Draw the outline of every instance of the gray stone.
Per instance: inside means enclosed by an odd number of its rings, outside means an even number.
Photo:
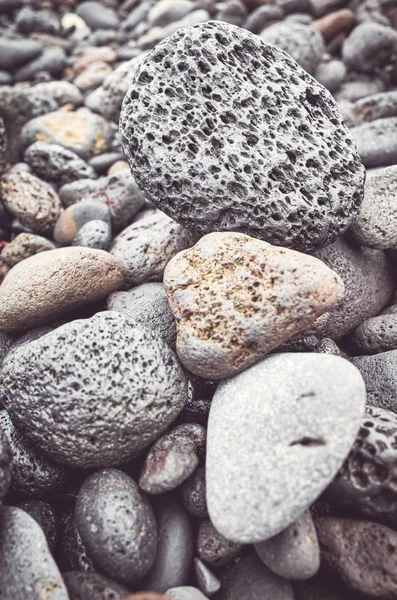
[[[186,380],[176,358],[166,344],[147,329],[143,328],[120,313],[106,312],[97,314],[90,319],[73,321],[62,326],[34,341],[19,348],[3,364],[3,384],[4,402],[14,422],[32,443],[58,462],[79,467],[109,466],[126,462],[135,456],[161,434],[179,414],[187,398]]]
[[[119,20],[116,12],[109,7],[105,6],[103,2],[93,1],[80,2],[76,12],[87,24],[92,29],[118,29],[119,25]]]
[[[397,164],[397,117],[391,117],[376,120],[372,122],[362,124],[352,129],[352,133],[360,156],[364,164],[368,168],[372,168]]]
[[[343,7],[348,4],[348,0],[309,0],[309,3],[311,11],[316,17],[320,17],[330,12],[334,11]]]
[[[267,4],[258,7],[250,13],[244,23],[244,28],[252,32],[257,34],[273,23],[279,21],[283,18],[283,12],[281,8],[277,5],[268,5]]]
[[[382,92],[365,97],[356,101],[353,106],[353,111],[355,118],[358,123],[373,121],[378,119],[397,116],[397,90]]]
[[[110,227],[110,212],[108,206],[101,202],[85,199],[79,202],[76,202],[70,206],[61,214],[56,223],[53,233],[53,238],[56,243],[60,245],[70,245],[82,227],[86,224],[93,221],[100,221],[105,223]]]
[[[179,587],[171,588],[166,591],[166,596],[174,600],[209,600],[201,591],[196,588],[189,586],[181,586]]]
[[[387,314],[370,318],[364,321],[354,332],[352,336],[351,341],[355,349],[358,353],[371,354],[397,349],[397,315],[393,314]]]
[[[237,26],[241,26],[247,17],[248,11],[246,6],[242,0],[229,0],[226,2],[217,4],[218,9],[214,17],[214,20],[226,22]]]
[[[357,433],[365,407],[365,387],[360,372],[344,359],[333,355],[304,353],[300,354],[287,353],[272,356],[235,377],[221,383],[216,390],[211,407],[208,425],[206,475],[208,512],[214,525],[226,538],[243,543],[254,543],[267,540],[281,532],[309,507],[330,483],[348,453]]]
[[[28,6],[26,6],[19,10],[15,19],[16,24],[19,31],[25,34],[38,33],[44,33],[57,35],[60,31],[60,24],[59,20],[55,14],[47,10],[36,10]]]
[[[1,260],[9,266],[12,267],[24,260],[40,252],[52,250],[56,248],[55,244],[54,244],[46,238],[30,233],[22,233],[18,235],[5,247],[1,253]]]
[[[194,561],[195,573],[198,587],[206,596],[211,597],[219,591],[221,584],[219,580],[209,568],[199,559],[195,557]]]
[[[28,81],[35,78],[35,77],[39,72],[44,71],[48,72],[51,76],[60,76],[67,63],[67,56],[64,49],[55,47],[46,48],[40,56],[17,70],[14,76],[16,81]]]
[[[346,75],[346,68],[342,61],[333,59],[328,62],[319,64],[315,72],[315,77],[318,82],[325,87],[331,92],[334,92],[339,89]]]
[[[58,559],[63,571],[76,570],[80,572],[91,573],[95,573],[95,568],[92,559],[88,555],[87,550],[78,531],[75,516],[75,503],[73,508],[62,514],[59,523]],[[78,490],[73,490],[76,496]],[[105,600],[110,600],[106,598]]]
[[[208,518],[208,513],[206,501],[205,471],[205,467],[198,467],[194,473],[187,479],[181,487],[181,499],[186,510],[194,517],[204,519]]]
[[[10,487],[13,464],[12,450],[8,441],[6,434],[0,428],[0,506]]]
[[[243,546],[227,539],[218,532],[210,521],[208,520],[200,522],[197,542],[198,554],[200,558],[204,563],[213,567],[219,567],[227,565],[233,562],[241,553]]]
[[[57,534],[57,515],[53,507],[48,502],[40,500],[30,500],[19,504],[18,507],[28,513],[40,526],[45,534],[50,551],[54,553],[56,548]]]
[[[195,4],[189,0],[159,0],[150,10],[148,16],[148,23],[150,27],[157,26],[163,27],[186,16],[188,13],[194,10]]]
[[[365,382],[367,395],[367,404],[378,408],[382,408],[397,412],[397,350],[392,350],[369,356],[359,356],[350,359],[354,365],[358,368]]]
[[[339,102],[342,100],[347,100],[353,102],[366,97],[381,93],[385,90],[385,85],[381,78],[374,76],[361,75],[359,76],[355,76],[355,79],[344,82],[336,93],[334,98]]]
[[[11,346],[12,344],[12,340],[6,333],[2,332],[0,332],[0,365]]]
[[[91,600],[95,597],[95,600],[124,600],[128,595],[128,589],[121,585],[100,574],[92,572],[70,571],[63,574],[63,578],[70,597],[76,600]]]
[[[93,220],[82,225],[72,242],[72,245],[104,250],[108,250],[110,246],[112,238],[110,225],[102,220]]]
[[[176,341],[176,323],[167,299],[166,291],[162,283],[156,282],[142,284],[125,292],[117,292],[108,296],[107,305],[108,310],[112,310],[124,313],[142,325],[151,329],[167,343],[170,347],[174,348]]]
[[[397,50],[397,32],[392,28],[372,22],[360,24],[354,28],[350,35],[345,41],[342,48],[342,58],[347,67],[354,71],[370,72],[390,60],[390,56]]]
[[[0,69],[8,70],[12,71],[41,54],[43,47],[39,42],[29,39],[18,39],[0,38]]]
[[[66,207],[80,200],[84,197],[89,195],[90,193],[99,188],[99,187],[104,180],[102,178],[97,180],[91,179],[78,179],[65,184],[60,187],[59,192],[59,196],[63,205]]]
[[[97,175],[94,169],[75,153],[55,143],[40,142],[36,142],[27,148],[24,157],[26,162],[33,170],[40,177],[47,181],[56,182],[60,185],[73,182],[77,179],[82,179],[87,178],[96,179]]]
[[[124,102],[120,123],[124,150],[137,183],[151,202],[173,218],[203,235],[211,231],[236,230],[283,246],[306,250],[328,244],[348,227],[362,199],[364,174],[350,134],[344,126],[331,95],[284,53],[249,32],[225,23],[212,22],[179,31],[160,44],[142,62]]]

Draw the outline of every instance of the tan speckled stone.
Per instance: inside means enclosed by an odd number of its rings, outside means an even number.
[[[343,296],[344,285],[340,277],[319,260],[299,252],[275,246],[239,233],[213,233],[203,237],[193,248],[181,252],[171,260],[165,270],[164,283],[178,326],[177,353],[184,366],[192,372],[208,379],[219,379],[232,376],[260,360],[269,352],[299,332],[305,330],[320,316],[336,306]]]

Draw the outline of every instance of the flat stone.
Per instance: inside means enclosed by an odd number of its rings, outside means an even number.
[[[232,563],[241,553],[243,546],[238,543],[230,541],[217,531],[209,519],[200,523],[197,542],[198,554],[200,558],[204,563],[213,567],[221,567]]]
[[[70,245],[78,233],[82,226],[91,221],[95,220],[99,220],[109,224],[111,220],[109,209],[105,203],[91,200],[85,200],[73,204],[66,209],[60,216],[56,223],[53,233],[53,237],[55,242],[61,245]]]
[[[366,22],[357,25],[352,32],[343,45],[342,52],[342,58],[347,67],[354,71],[370,72],[386,63],[397,48],[397,32],[392,28],[373,22]]]
[[[212,401],[208,425],[206,475],[208,512],[214,525],[227,539],[242,543],[254,543],[267,540],[281,532],[309,507],[330,483],[350,450],[360,425],[365,405],[365,387],[362,377],[356,368],[343,358],[324,354],[299,354],[287,353],[272,356],[235,377],[220,383]]]
[[[397,90],[391,90],[393,91],[382,92],[370,95],[358,100],[354,104],[353,109],[354,117],[358,123],[370,122],[378,119],[397,116]]]

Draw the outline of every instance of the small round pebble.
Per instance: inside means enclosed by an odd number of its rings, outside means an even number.
[[[57,221],[53,233],[53,237],[55,242],[61,245],[70,245],[78,233],[82,226],[91,221],[96,220],[100,220],[110,225],[110,211],[106,204],[89,200],[85,200],[71,205],[63,212]]]
[[[351,341],[357,353],[362,354],[372,354],[384,352],[391,350],[397,349],[397,315],[393,314],[387,314],[370,318],[364,321],[352,334]]]
[[[116,12],[102,3],[97,1],[86,1],[80,3],[76,12],[78,16],[80,16],[91,29],[117,29],[119,25],[119,21]]]
[[[72,241],[72,246],[79,246],[103,250],[108,250],[110,246],[112,238],[110,226],[109,224],[101,220],[93,220],[86,223],[80,228],[78,233]]]
[[[96,179],[97,175],[94,169],[90,166],[74,152],[57,144],[38,141],[27,148],[24,157],[26,162],[33,170],[37,175],[47,181],[56,181],[58,185],[63,185],[79,179],[89,178]]]
[[[98,573],[75,571],[70,571],[63,574],[63,578],[70,597],[73,600],[125,600],[129,593],[127,588]]]
[[[62,81],[53,81],[38,83],[31,90],[35,92],[40,93],[51,98],[60,106],[67,104],[71,104],[75,106],[80,106],[83,102],[83,96],[77,87],[70,82],[64,80]]]
[[[55,244],[44,237],[29,233],[21,233],[15,237],[13,241],[8,244],[1,252],[1,258],[8,266],[12,267],[24,260],[38,253],[54,249],[56,248]]]
[[[367,404],[374,407],[383,408],[397,412],[397,349],[370,356],[358,356],[351,359],[353,363],[359,370],[365,382],[367,397]]]
[[[9,444],[7,437],[4,432],[0,428],[0,505],[7,493],[10,486],[12,473],[13,464],[13,460],[12,451]]]
[[[205,467],[198,467],[194,473],[185,481],[181,488],[181,500],[186,510],[194,517],[204,519],[208,518],[208,513],[206,501],[205,472]]]
[[[240,555],[242,549],[242,545],[227,539],[215,529],[215,528],[209,519],[200,523],[197,542],[198,554],[201,560],[208,565],[214,567],[221,567],[229,564]]]
[[[393,28],[384,26],[374,22],[370,22],[360,24],[354,28],[352,32],[343,45],[342,56],[344,63],[351,69],[356,71],[371,72],[378,66],[382,66],[397,49],[397,33]]]
[[[368,123],[364,123],[352,129],[352,133],[357,149],[362,161],[366,168],[373,168],[397,164],[397,142],[396,138],[397,130],[397,117],[391,117],[376,120]]]

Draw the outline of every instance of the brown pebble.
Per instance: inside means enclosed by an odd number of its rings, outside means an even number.
[[[328,42],[341,33],[349,33],[355,22],[355,17],[353,12],[349,9],[342,9],[326,15],[312,22],[310,26],[322,34],[325,41]]]

